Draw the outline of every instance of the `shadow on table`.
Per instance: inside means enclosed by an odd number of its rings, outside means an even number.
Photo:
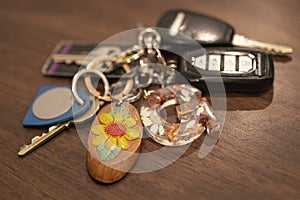
[[[227,94],[227,111],[246,110],[260,110],[264,109],[270,105],[273,99],[273,85],[270,89],[264,92],[260,93],[231,93]]]

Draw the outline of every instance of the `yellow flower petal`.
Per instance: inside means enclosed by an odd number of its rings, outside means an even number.
[[[97,147],[99,145],[104,142],[107,138],[105,134],[101,134],[101,135],[95,137],[92,141],[92,145]]]
[[[133,128],[128,128],[126,132],[125,137],[127,140],[133,140],[137,139],[140,135],[139,131]]]
[[[127,140],[123,135],[122,137],[118,137],[118,146],[125,150],[128,149],[129,145]]]
[[[117,113],[114,115],[114,119],[115,123],[119,123],[118,124],[122,123],[124,119],[124,115],[121,113]]]
[[[116,145],[112,143],[110,139],[108,139],[105,143],[105,145],[106,149],[110,150],[114,150],[117,146]]]
[[[96,125],[92,127],[91,132],[96,135],[105,134],[105,130],[103,125]]]
[[[127,118],[129,119],[125,119],[122,123],[124,125],[128,128],[130,128],[136,125],[137,122],[136,121],[134,118]]]
[[[110,135],[109,140],[113,145],[117,146],[118,145],[117,141],[117,137],[111,136]]]
[[[106,125],[112,123],[114,120],[113,116],[108,113],[103,113],[99,115],[99,121],[102,123]]]

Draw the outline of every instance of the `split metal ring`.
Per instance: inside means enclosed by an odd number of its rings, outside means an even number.
[[[96,90],[92,84],[90,76],[86,76],[85,79],[85,83],[90,93],[94,95],[96,97],[101,100],[107,101],[111,101],[112,100],[111,97],[107,96],[101,96],[100,92]],[[117,59],[114,57],[107,56],[103,56],[97,58],[92,61],[87,65],[86,69],[93,69],[95,68],[97,64],[109,61],[113,61]],[[114,95],[114,97],[112,98],[118,99],[122,98],[124,95],[128,95],[131,91],[133,87],[133,80],[129,79],[124,89],[121,93]],[[125,72],[129,72],[130,70],[130,66],[129,68],[128,64],[124,63],[122,66]]]
[[[114,99],[118,100],[119,102],[124,101],[134,102],[141,98],[142,92],[141,88],[134,94],[131,93],[133,88],[134,81],[133,78],[128,79],[125,86],[121,92],[116,94],[110,94],[110,96],[101,96],[100,92],[96,90],[91,81],[91,77],[87,75],[85,78],[85,83],[90,93],[100,100],[108,101],[112,101]],[[97,66],[96,65],[100,63],[109,61],[113,63],[114,62],[121,62],[121,60],[126,58],[120,57],[116,57],[118,58],[107,56],[103,56],[95,59],[87,65],[86,69],[93,69]],[[130,68],[128,64],[123,62],[122,66],[125,72],[126,73],[130,72]]]
[[[82,75],[85,75],[90,73],[98,75],[102,80],[104,84],[104,92],[103,97],[107,97],[109,95],[110,89],[109,83],[105,75],[101,72],[97,70],[89,69],[83,69],[79,71],[78,71],[73,78],[72,83],[72,92],[73,96],[77,102],[81,105],[85,104],[84,103],[84,102],[79,96],[77,90],[77,83],[79,79]],[[100,92],[98,97],[99,98],[100,96]]]
[[[132,93],[127,95],[128,96],[123,96],[120,98],[116,98],[119,94],[117,95],[111,94],[112,99],[115,100],[116,100],[120,102],[127,101],[133,103],[131,102],[135,102],[140,99],[143,93],[143,89],[139,88]],[[113,91],[116,86],[116,84],[112,84],[111,87],[111,91]],[[122,94],[121,92],[120,94]]]
[[[140,47],[142,47],[146,46],[146,48],[158,48],[160,46],[161,42],[161,37],[157,30],[156,30],[153,28],[146,28],[139,33],[138,38],[138,43]]]

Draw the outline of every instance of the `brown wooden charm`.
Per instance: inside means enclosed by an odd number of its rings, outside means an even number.
[[[93,123],[89,134],[88,141],[87,164],[87,168],[90,175],[96,180],[105,183],[112,183],[117,181],[124,177],[133,166],[137,160],[141,147],[141,141],[143,128],[141,122],[138,112],[135,107],[128,103],[122,103],[120,106],[115,103],[108,104],[99,113]]]

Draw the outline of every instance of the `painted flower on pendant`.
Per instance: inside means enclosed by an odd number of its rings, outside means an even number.
[[[165,133],[164,127],[164,123],[160,116],[158,116],[158,113],[148,107],[142,107],[140,112],[142,121],[145,126],[149,128],[152,133],[155,134],[164,135]]]
[[[96,147],[99,153],[101,158],[101,154],[108,154],[107,151],[110,151],[117,155],[110,156],[111,159],[117,156],[121,150],[121,149],[125,150],[129,148],[129,144],[128,141],[134,140],[138,138],[140,134],[138,130],[134,128],[137,122],[135,118],[129,117],[125,119],[125,115],[122,113],[114,113],[116,114],[108,113],[101,113],[98,117],[100,124],[96,125],[92,127],[91,132],[97,136],[92,140],[92,145]],[[103,160],[108,160],[110,159],[101,159]]]

